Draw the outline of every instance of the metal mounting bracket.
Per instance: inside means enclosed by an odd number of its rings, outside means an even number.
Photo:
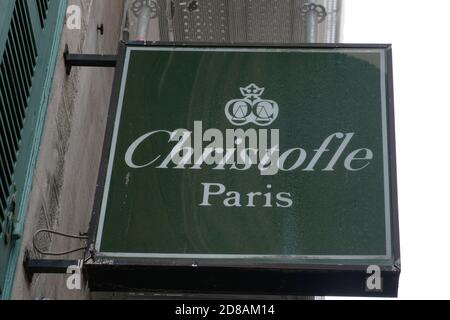
[[[31,259],[28,251],[26,251],[24,256],[23,265],[25,272],[26,277],[28,282],[31,283],[35,274],[67,274],[68,267],[75,266],[79,265],[79,260],[62,260],[40,259]]]
[[[66,45],[64,52],[64,61],[67,75],[70,75],[72,68],[77,66],[80,67],[116,67],[117,61],[117,55],[111,55],[89,54],[74,54],[70,53],[68,45]]]

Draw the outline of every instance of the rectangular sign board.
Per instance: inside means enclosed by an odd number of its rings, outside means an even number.
[[[121,46],[91,229],[91,253],[94,257],[87,267],[92,291],[159,291],[246,294],[396,296],[400,270],[397,209],[391,53],[390,45],[239,46],[174,45],[162,44],[148,46],[128,43]]]

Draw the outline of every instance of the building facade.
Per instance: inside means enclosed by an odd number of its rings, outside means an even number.
[[[82,240],[44,233],[36,234],[38,230],[47,229],[73,235],[83,235],[88,231],[98,174],[114,73],[114,68],[73,68],[69,76],[66,72],[63,55],[66,45],[71,53],[115,54],[120,40],[229,43],[297,43],[313,42],[332,43],[340,41],[342,20],[342,4],[340,0],[287,0],[200,0],[196,1],[168,0],[71,0],[67,1],[39,0],[0,1],[0,214],[1,228],[0,251],[0,286],[2,299],[86,299],[92,297],[88,284],[83,283],[81,290],[68,290],[66,276],[42,274],[28,278],[22,263],[26,257],[49,258],[39,252],[59,253],[86,245]],[[66,259],[82,259],[82,251],[60,257]]]

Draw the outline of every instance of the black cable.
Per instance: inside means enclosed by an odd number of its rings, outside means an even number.
[[[66,255],[87,249],[87,246],[76,249],[63,252],[46,252],[42,250],[37,246],[36,242],[36,238],[39,234],[43,233],[47,233],[56,235],[68,238],[75,239],[84,240],[88,240],[88,236],[80,236],[68,234],[51,230],[47,229],[40,229],[34,234],[32,242],[33,244],[34,249],[39,253],[43,255],[52,256],[59,256]]]

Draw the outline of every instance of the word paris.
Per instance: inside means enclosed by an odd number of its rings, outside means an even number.
[[[261,175],[275,175],[280,171],[292,171],[300,169],[306,172],[321,170],[326,172],[334,171],[341,159],[344,168],[349,171],[360,171],[369,166],[374,155],[370,149],[363,148],[346,152],[348,146],[356,133],[334,133],[325,138],[322,143],[311,155],[303,148],[294,148],[280,152],[279,129],[249,129],[245,131],[241,129],[227,129],[225,135],[218,129],[209,129],[203,132],[203,123],[195,120],[193,132],[186,129],[178,129],[174,131],[160,130],[150,132],[141,136],[130,145],[125,156],[125,162],[130,168],[139,169],[153,166],[158,169],[180,169],[199,170],[206,166],[212,166],[212,170],[227,170],[246,171],[256,165]],[[155,154],[144,155],[149,161],[145,163],[135,163],[134,155],[144,143],[158,135],[166,136],[168,143],[176,143],[168,155]],[[317,168],[319,162],[326,152],[328,161],[326,166]],[[332,144],[336,147],[331,151],[331,143],[336,141],[341,142]]]

